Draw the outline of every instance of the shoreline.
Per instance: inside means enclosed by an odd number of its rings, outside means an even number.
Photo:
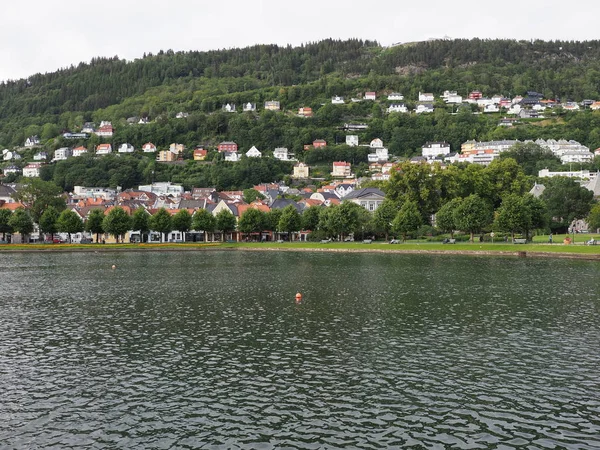
[[[29,253],[102,253],[125,252],[176,252],[229,251],[284,252],[323,252],[346,253],[371,253],[404,254],[457,255],[466,256],[503,256],[501,257],[576,259],[595,261],[600,261],[600,251],[596,253],[580,253],[569,251],[548,251],[532,250],[528,248],[522,250],[468,249],[404,248],[379,248],[321,247],[317,245],[306,247],[294,247],[292,243],[285,246],[270,246],[262,244],[250,245],[216,243],[191,245],[181,244],[160,244],[145,246],[137,244],[109,244],[103,245],[93,244],[79,245],[64,247],[54,246],[25,248],[27,244],[14,248],[0,247],[0,254]]]

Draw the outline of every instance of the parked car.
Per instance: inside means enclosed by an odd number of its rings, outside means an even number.
[[[391,239],[389,243],[392,244],[398,244],[401,242],[397,239]]]
[[[354,238],[350,236],[346,236],[348,237],[344,238],[344,242],[353,242],[354,240]]]
[[[67,242],[63,239],[59,238],[53,238],[52,242],[56,244],[62,243],[66,243]]]
[[[93,243],[93,239],[89,238],[82,238],[80,241],[81,244],[89,244]]]

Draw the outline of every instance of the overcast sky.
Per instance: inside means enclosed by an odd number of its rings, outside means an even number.
[[[127,59],[139,58],[145,52],[155,53],[162,49],[185,50],[209,50],[270,43],[295,45],[330,37],[343,39],[353,37],[376,40],[385,45],[444,37],[459,38],[492,38],[586,40],[600,38],[597,22],[600,11],[600,0],[503,0],[499,1],[481,0],[375,0],[367,1],[345,0],[307,0],[290,2],[285,0],[104,0],[89,2],[70,0],[4,0],[0,16],[0,80],[23,78],[38,72],[49,72],[99,56],[117,56]]]

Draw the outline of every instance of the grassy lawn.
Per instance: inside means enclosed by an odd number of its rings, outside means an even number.
[[[153,250],[197,250],[210,248],[215,249],[280,249],[284,250],[303,249],[360,250],[392,250],[465,252],[472,251],[499,252],[543,252],[581,254],[600,254],[600,245],[588,246],[583,243],[593,237],[600,240],[600,236],[588,234],[584,235],[576,235],[575,244],[567,245],[562,244],[565,235],[553,235],[554,244],[548,244],[548,236],[536,236],[533,243],[523,244],[516,244],[501,242],[492,243],[488,242],[478,243],[459,242],[455,244],[444,244],[437,242],[410,240],[404,243],[390,244],[384,241],[376,241],[370,244],[364,244],[360,242],[334,242],[323,244],[319,242],[291,242],[279,243],[275,242],[259,243],[207,243],[121,244],[6,244],[0,245],[0,251],[72,251]]]

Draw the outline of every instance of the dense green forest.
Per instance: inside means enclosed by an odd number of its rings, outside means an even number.
[[[563,41],[465,40],[436,40],[384,48],[375,42],[355,39],[344,41],[330,39],[297,47],[269,45],[209,52],[161,52],[127,62],[118,58],[100,58],[52,73],[33,75],[27,79],[0,83],[0,147],[20,147],[28,136],[38,135],[48,152],[63,146],[85,145],[90,151],[103,139],[94,136],[84,141],[67,141],[60,136],[63,131],[79,131],[85,122],[112,121],[115,128],[113,147],[127,141],[137,148],[150,141],[162,148],[173,142],[184,143],[190,150],[199,144],[210,149],[222,140],[235,140],[243,152],[254,145],[267,154],[276,147],[285,146],[308,163],[327,163],[346,156],[356,163],[365,162],[367,152],[345,149],[345,123],[366,123],[368,128],[357,133],[362,145],[380,137],[393,155],[404,157],[413,156],[426,141],[448,141],[455,152],[465,140],[522,139],[574,139],[593,149],[600,147],[600,112],[566,112],[558,109],[547,115],[547,119],[524,121],[514,127],[498,127],[499,114],[473,115],[471,108],[446,105],[437,98],[435,113],[427,115],[387,114],[386,92],[403,92],[408,107],[414,107],[419,92],[433,92],[437,97],[445,90],[455,90],[464,95],[475,88],[487,95],[512,96],[530,91],[541,92],[545,97],[567,100],[600,99],[600,41],[572,42]],[[155,175],[201,183],[222,184],[212,168],[198,168],[196,173],[185,165],[155,169]],[[369,90],[377,91],[380,100],[331,105],[331,96],[359,97]],[[257,103],[258,112],[222,112],[223,104],[234,103],[240,109],[245,102]],[[316,139],[327,139],[329,152],[304,153],[303,147]],[[47,170],[46,176],[62,181],[58,184],[67,187],[73,184],[60,174],[67,164]],[[261,104],[268,99],[281,101],[282,112],[264,111]],[[300,106],[310,106],[316,114],[310,118],[298,117],[295,113]],[[126,119],[131,117],[147,117],[151,123],[131,126]],[[148,166],[133,179],[148,180]],[[189,113],[185,119],[174,118],[179,110]],[[123,176],[112,173],[107,179],[115,181]],[[74,181],[82,176],[68,175]],[[97,180],[106,181],[106,174]]]

